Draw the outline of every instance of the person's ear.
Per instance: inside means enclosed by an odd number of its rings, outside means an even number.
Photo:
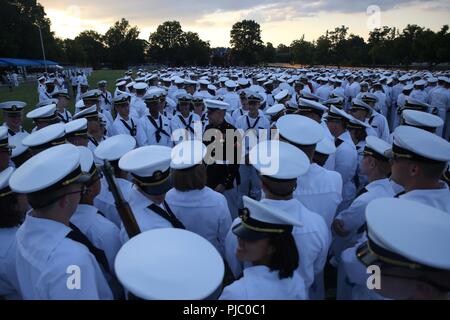
[[[421,171],[419,166],[415,164],[411,164],[410,169],[409,171],[411,176],[415,176],[414,177],[419,175]]]

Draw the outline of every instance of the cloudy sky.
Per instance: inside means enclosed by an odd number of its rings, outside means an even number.
[[[130,21],[131,25],[137,25],[141,32],[141,38],[148,39],[149,34],[161,23],[168,20],[179,20],[184,30],[198,32],[202,39],[210,41],[212,46],[228,46],[230,30],[233,23],[243,19],[253,19],[260,23],[262,30],[262,38],[264,42],[272,42],[275,46],[281,43],[288,45],[294,40],[299,38],[304,34],[307,40],[315,40],[328,29],[344,24],[350,28],[350,32],[367,38],[369,31],[375,27],[386,25],[404,28],[409,22],[428,27],[436,31],[450,22],[450,0],[362,0],[354,1],[332,0],[280,0],[130,0],[126,1],[116,0],[39,0],[52,22],[52,30],[61,38],[74,38],[81,30],[91,29],[104,33],[114,22],[123,17]]]

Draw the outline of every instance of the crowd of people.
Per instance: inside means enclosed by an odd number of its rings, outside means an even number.
[[[63,85],[59,73],[38,77],[37,105],[25,115],[36,126],[29,132],[22,127],[24,101],[0,102],[4,123],[0,130],[0,295],[7,299],[194,299],[252,300],[293,299],[446,299],[450,290],[450,168],[450,72],[318,68],[302,69],[261,68],[214,68],[210,67],[128,71],[115,82],[115,92],[108,92],[105,79],[90,87],[88,73],[80,70],[70,76],[70,88]],[[113,169],[114,180],[124,201],[129,205],[140,234],[131,233],[103,172],[108,163]],[[379,285],[370,286],[373,265],[381,270]],[[82,270],[80,279],[69,280],[78,270]]]

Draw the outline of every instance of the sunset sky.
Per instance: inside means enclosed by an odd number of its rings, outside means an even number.
[[[229,34],[233,23],[243,19],[254,19],[261,25],[263,42],[271,42],[276,46],[281,43],[288,45],[294,40],[300,38],[304,33],[306,40],[315,40],[326,31],[343,24],[349,27],[349,31],[367,38],[371,29],[385,25],[402,28],[409,23],[413,23],[430,28],[436,31],[450,22],[450,0],[411,1],[407,0],[355,1],[322,0],[318,1],[298,0],[294,1],[254,0],[211,0],[207,1],[193,0],[131,0],[125,1],[103,0],[40,0],[52,24],[52,29],[58,37],[73,38],[81,31],[91,29],[104,33],[114,22],[123,17],[139,27],[142,39],[147,39],[160,23],[169,20],[179,20],[184,31],[193,31],[198,33],[202,39],[210,41],[211,46],[229,46]]]

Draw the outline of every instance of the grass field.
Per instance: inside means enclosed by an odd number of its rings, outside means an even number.
[[[24,128],[29,131],[31,130],[33,126],[32,121],[26,118],[26,113],[33,109],[38,102],[37,83],[34,82],[22,84],[17,88],[13,88],[13,91],[10,92],[8,87],[0,87],[0,102],[15,100],[26,102],[27,106],[23,112]],[[88,81],[91,89],[96,88],[98,81],[103,80],[108,81],[108,91],[114,92],[115,88],[115,80],[123,76],[125,71],[123,70],[97,70],[99,71],[94,71]],[[70,106],[69,111],[73,112],[75,101],[75,97],[73,97]],[[3,123],[3,115],[0,113],[0,123]]]

